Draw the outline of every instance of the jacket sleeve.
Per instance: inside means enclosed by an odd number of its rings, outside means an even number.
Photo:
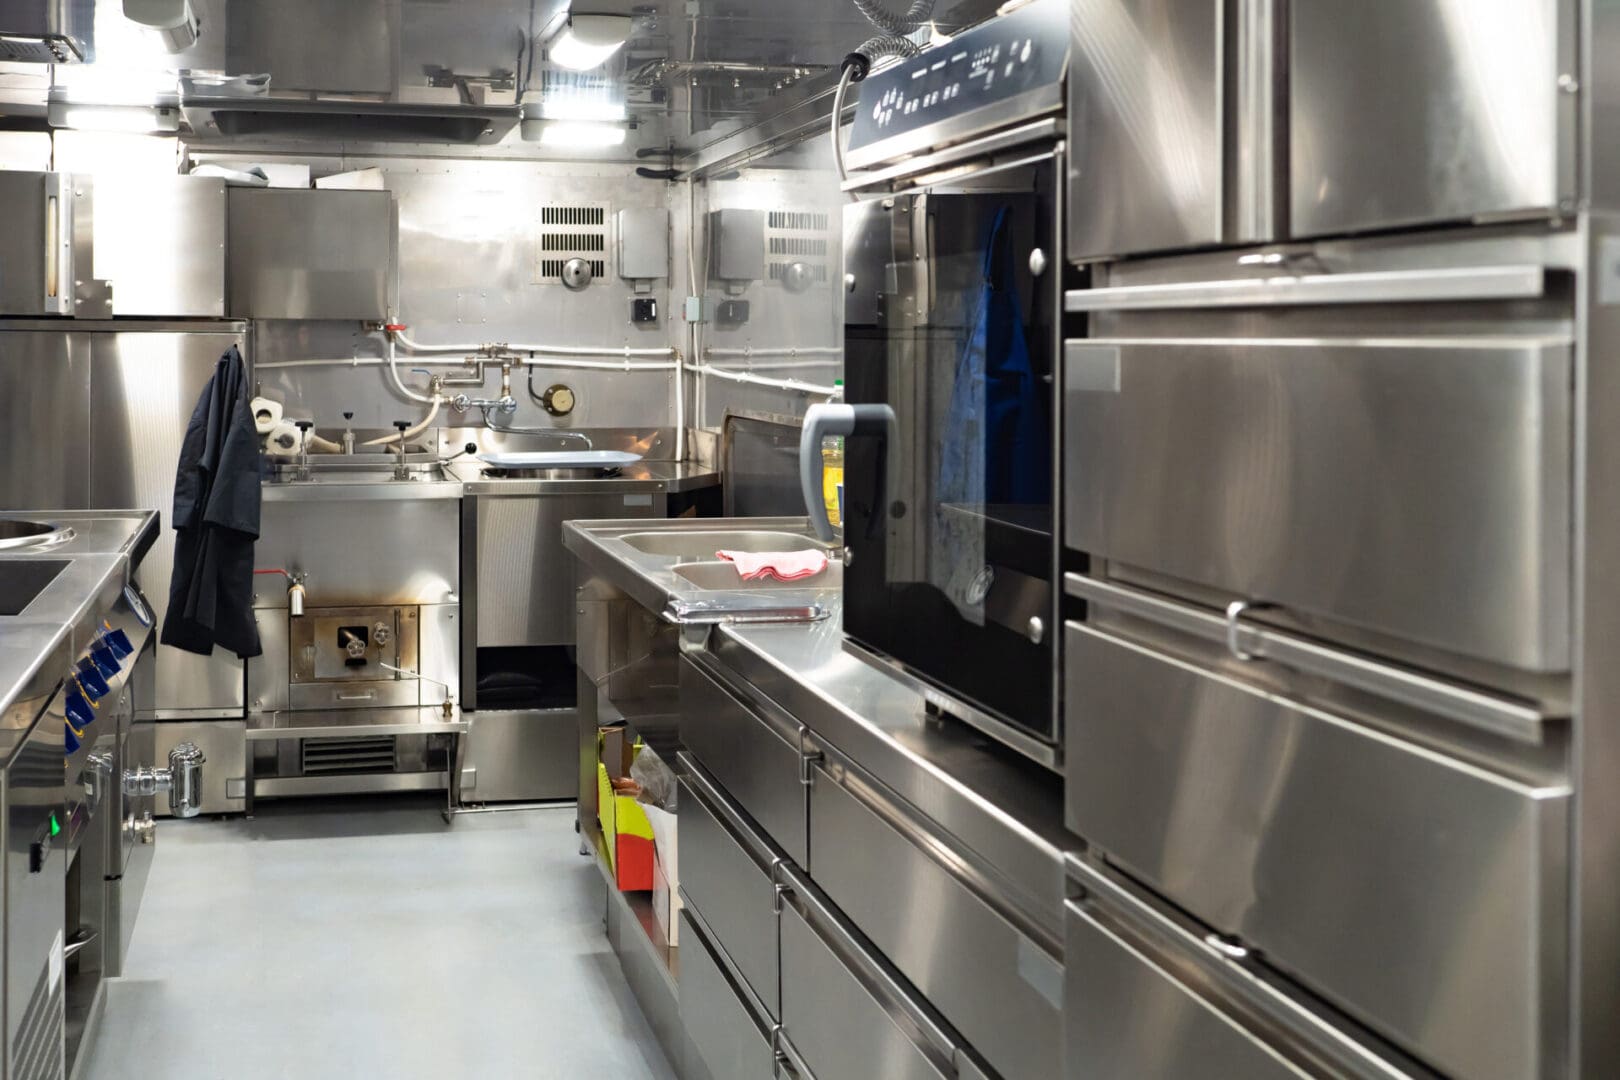
[[[209,416],[218,378],[217,371],[204,387],[185,431],[176,471],[171,525],[175,529],[195,528],[201,526],[207,490],[202,464],[206,446]]]
[[[227,355],[228,375],[222,380],[227,390],[217,403],[220,407],[215,413],[219,443],[214,447],[212,485],[207,497],[205,521],[257,538],[260,530],[261,487],[259,441],[250,408],[245,367],[238,351],[233,347]]]

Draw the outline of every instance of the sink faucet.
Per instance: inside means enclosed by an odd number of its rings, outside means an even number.
[[[410,425],[410,421],[395,421],[394,425],[399,432],[398,441],[398,457],[394,475],[394,480],[410,480],[410,474],[406,459],[406,445],[405,434]]]
[[[343,454],[352,455],[355,451],[355,437],[352,427],[352,420],[354,413],[350,411],[344,411],[343,415],[346,422],[346,428],[342,440]]]

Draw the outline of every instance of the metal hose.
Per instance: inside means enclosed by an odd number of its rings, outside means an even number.
[[[896,55],[903,57],[913,57],[919,54],[921,50],[917,44],[908,38],[895,35],[881,35],[868,39],[857,50],[874,61],[884,56]]]
[[[875,26],[887,35],[900,36],[913,32],[929,19],[933,10],[935,0],[914,0],[904,14],[897,14],[889,10],[878,0],[853,0],[855,7]]]

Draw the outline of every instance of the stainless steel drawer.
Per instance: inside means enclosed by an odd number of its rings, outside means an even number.
[[[853,766],[830,754],[825,767],[817,767],[811,794],[811,830],[816,852],[813,879],[884,955],[999,1074],[1009,1080],[1046,1080],[1060,1074],[1063,964],[1048,949],[1061,949],[1060,941],[1044,947],[1019,927],[1015,901],[941,838],[930,834],[919,814],[899,804]]]
[[[680,665],[680,734],[683,745],[734,801],[761,826],[772,841],[800,866],[808,866],[807,791],[801,780],[805,760],[801,752],[802,727],[783,714],[765,712],[747,703],[700,668],[688,657],[682,657]]]
[[[712,1080],[759,1080],[772,1074],[773,1060],[769,1021],[749,1005],[746,992],[735,981],[688,909],[682,912],[681,944],[678,987],[681,1020],[690,1044],[701,1059],[702,1072]],[[700,1073],[688,1061],[685,1075]]]
[[[1279,605],[1301,618],[1380,634],[1529,671],[1568,670],[1570,627],[1571,346],[1555,338],[1483,337],[1467,338],[1072,341],[1065,348],[1066,541],[1069,547],[1125,565],[1223,591],[1235,599]]]
[[[1072,1080],[1139,1080],[1146,1078],[1200,1077],[1209,1080],[1279,1080],[1308,1077],[1309,1073],[1292,1065],[1198,996],[1196,992],[1073,905],[1069,906],[1066,953],[1072,961],[1066,988],[1071,1005],[1065,1015],[1067,1076]]]
[[[791,868],[786,873],[788,887],[781,916],[783,1032],[806,1067],[817,1077],[845,1080],[942,1080],[956,1075],[957,1044],[929,1007],[921,1003],[891,967],[875,956],[818,890]]]
[[[1310,987],[1420,1057],[1457,1074],[1488,1078],[1539,1075],[1560,1060],[1564,1045],[1568,788],[1508,778],[1154,649],[1072,623],[1066,625],[1067,744],[1066,819],[1070,828],[1189,913],[1264,955],[1268,964]]]
[[[732,962],[773,1019],[780,1015],[778,931],[772,871],[782,857],[711,782],[687,752],[678,754],[681,789],[680,804],[681,888],[689,904],[699,912],[715,944]]]

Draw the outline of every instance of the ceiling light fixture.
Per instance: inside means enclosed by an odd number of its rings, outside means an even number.
[[[161,134],[178,132],[180,111],[172,106],[110,105],[77,103],[63,100],[50,100],[47,105],[47,123],[54,128],[145,134]]]
[[[628,135],[625,127],[602,123],[577,122],[546,122],[540,140],[543,145],[559,148],[582,149],[610,148],[623,145]]]
[[[549,59],[557,65],[574,70],[589,70],[600,66],[613,56],[627,41],[632,28],[632,17],[619,15],[581,15],[568,15],[552,36],[547,50]]]

